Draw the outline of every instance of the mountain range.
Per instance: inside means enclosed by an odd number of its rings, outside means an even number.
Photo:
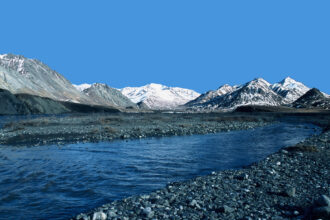
[[[17,94],[26,94],[38,97],[51,99],[62,103],[67,102],[95,106],[106,106],[110,108],[127,109],[174,109],[205,110],[232,110],[240,106],[251,105],[277,106],[284,105],[298,108],[304,106],[306,107],[311,100],[311,97],[317,97],[319,101],[316,107],[326,108],[329,95],[320,92],[315,96],[310,95],[298,104],[293,104],[311,89],[302,83],[288,77],[277,83],[272,84],[261,78],[257,78],[242,85],[236,85],[232,86],[227,84],[221,86],[216,90],[211,90],[203,94],[200,94],[192,90],[178,87],[170,87],[159,84],[152,83],[141,87],[127,87],[120,89],[113,88],[105,84],[101,83],[74,85],[63,76],[50,68],[45,64],[35,59],[29,59],[19,55],[6,54],[0,56],[0,88],[18,97]],[[1,97],[9,97],[9,95],[4,95]],[[14,96],[10,96],[12,101]],[[12,103],[20,102],[16,100]],[[47,99],[45,103],[50,103]]]
[[[198,110],[232,110],[240,106],[250,105],[267,106],[280,106],[284,105],[288,106],[293,103],[311,89],[300,82],[296,82],[293,78],[288,77],[277,83],[272,84],[261,78],[257,78],[242,85],[231,86],[227,84],[220,87],[216,90],[209,91],[201,95],[196,99],[184,104],[188,108]],[[320,93],[326,98],[327,94]]]

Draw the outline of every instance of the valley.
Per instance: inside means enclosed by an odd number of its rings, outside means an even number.
[[[193,90],[152,83],[138,87],[113,88],[103,83],[74,85],[63,76],[36,59],[31,59],[18,55],[6,54],[0,56],[0,160],[7,166],[0,169],[4,177],[0,183],[5,191],[0,202],[5,211],[3,216],[18,217],[66,219],[70,217],[86,220],[107,219],[265,219],[294,219],[328,217],[328,206],[319,206],[315,201],[329,196],[329,146],[330,102],[329,95],[288,77],[277,83],[272,84],[261,78],[256,78],[241,85],[223,85],[218,88],[201,94]],[[147,164],[142,173],[138,168],[142,160],[135,160],[142,149],[143,162]],[[169,182],[164,189],[164,179],[157,181],[164,169]],[[148,166],[155,163],[155,155],[159,160],[163,155],[165,162],[155,167]],[[32,206],[21,201],[30,200],[32,194],[38,195]],[[155,172],[151,183],[145,179],[153,168]],[[169,177],[167,172],[173,168],[170,161],[176,161],[175,169]],[[45,197],[55,192],[57,196],[51,196],[55,204]],[[179,164],[186,167],[184,172],[178,172]],[[192,165],[194,175],[188,174]],[[34,181],[41,183],[34,189]],[[51,175],[48,166],[54,167]],[[113,170],[108,168],[118,163]],[[35,208],[43,210],[38,214]],[[174,181],[179,174],[179,182]],[[23,159],[17,161],[17,155]],[[207,163],[208,168],[201,169]],[[229,161],[226,166],[222,161]],[[133,158],[127,160],[128,154]],[[114,154],[112,159],[107,156]],[[22,210],[17,212],[14,207]],[[182,164],[181,157],[186,162]],[[228,156],[220,159],[229,152]]]

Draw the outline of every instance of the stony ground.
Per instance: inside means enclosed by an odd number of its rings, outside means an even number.
[[[155,137],[179,135],[204,134],[235,130],[247,129],[267,125],[273,121],[273,117],[257,117],[249,115],[205,114],[169,114],[159,113],[137,114],[124,114],[94,114],[58,117],[52,116],[13,122],[4,124],[2,129],[0,129],[0,145],[36,145],[63,144],[81,142],[88,142],[109,141],[115,139],[129,139],[149,137]]]
[[[261,161],[243,169],[215,172],[208,176],[196,178],[185,182],[168,184],[166,188],[156,191],[150,194],[131,197],[105,205],[86,214],[80,214],[74,219],[330,219],[330,177],[329,173],[330,163],[330,131],[327,127],[321,135],[314,136],[297,145],[283,149]]]

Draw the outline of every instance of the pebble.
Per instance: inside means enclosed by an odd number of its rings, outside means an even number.
[[[147,207],[143,209],[143,213],[144,213],[146,217],[151,218],[154,216],[154,212],[152,211],[151,207]]]
[[[95,212],[93,215],[93,216],[92,220],[106,220],[107,216],[105,213],[101,212]]]
[[[226,205],[225,204],[222,208],[222,211],[226,213],[230,213],[234,211],[234,209]]]
[[[285,195],[289,197],[294,197],[296,194],[296,189],[293,187],[289,188],[285,190]]]

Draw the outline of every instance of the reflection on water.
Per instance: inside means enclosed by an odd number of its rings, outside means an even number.
[[[185,180],[198,175],[204,175],[216,170],[241,167],[263,158],[284,146],[295,144],[320,130],[312,125],[302,124],[288,124],[282,123],[246,131],[238,131],[208,135],[199,135],[179,137],[153,138],[130,141],[118,141],[107,143],[74,144],[63,146],[21,147],[0,146],[0,219],[50,219],[66,219],[72,216],[111,201],[136,194],[146,193],[162,187],[168,182]]]

